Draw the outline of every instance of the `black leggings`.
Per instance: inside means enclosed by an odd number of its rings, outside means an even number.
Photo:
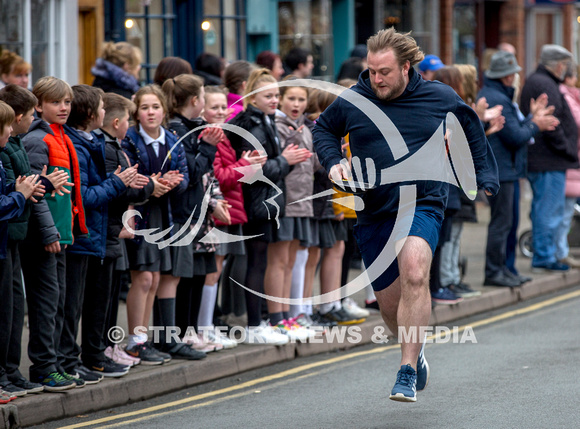
[[[175,310],[175,318],[176,324],[180,329],[182,337],[186,332],[188,327],[193,327],[197,333],[198,327],[197,322],[201,303],[201,299],[205,280],[205,275],[197,275],[192,278],[188,278],[182,277],[177,288]]]

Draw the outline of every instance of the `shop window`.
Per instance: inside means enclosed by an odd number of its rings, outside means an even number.
[[[173,0],[126,0],[125,29],[126,41],[140,48],[143,54],[143,61],[141,75],[145,81],[151,82],[157,65],[163,57],[174,55],[173,40],[173,27],[175,18]]]
[[[407,32],[411,31],[414,39],[426,54],[439,54],[438,39],[438,23],[439,15],[438,0],[384,0],[382,7],[382,22],[380,22],[380,28],[388,28],[393,27],[400,32]]]
[[[211,0],[205,0],[204,5],[202,28],[204,40],[204,52],[210,53],[231,61],[247,58],[246,33],[246,19],[245,12],[246,8],[245,1],[241,0],[223,0],[219,1]]]
[[[476,26],[476,16],[475,3],[469,4],[457,4],[454,6],[453,27],[453,58],[455,64],[477,64],[476,53],[476,36],[475,32]]]
[[[312,54],[314,63],[313,78],[328,80],[334,80],[332,35],[331,0],[315,0],[309,1],[298,0],[294,1],[279,1],[279,32],[280,54],[282,58],[295,46],[309,50]]]

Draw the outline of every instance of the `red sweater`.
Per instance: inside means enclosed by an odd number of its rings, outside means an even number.
[[[238,171],[233,168],[250,165],[248,161],[244,159],[236,160],[236,154],[228,139],[224,138],[217,146],[217,150],[213,164],[214,168],[214,174],[217,179],[224,198],[232,206],[229,210],[231,218],[231,225],[247,223],[247,216],[244,207],[244,201],[242,189],[242,183],[238,181],[243,175]],[[221,226],[226,225],[216,219],[215,221],[216,225]]]

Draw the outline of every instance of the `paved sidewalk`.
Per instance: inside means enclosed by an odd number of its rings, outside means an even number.
[[[140,366],[131,370],[124,378],[104,380],[99,384],[61,393],[45,393],[19,398],[6,405],[0,405],[0,428],[8,428],[38,424],[51,420],[73,416],[134,402],[191,386],[280,362],[305,356],[350,348],[371,342],[376,326],[384,326],[376,310],[367,321],[348,332],[344,342],[339,340],[292,344],[281,346],[253,346],[241,345],[233,350],[211,353],[205,360],[192,362],[176,361],[157,367]],[[481,296],[467,299],[455,305],[436,305],[433,309],[431,321],[433,325],[444,324],[460,318],[495,309],[572,286],[580,282],[580,271],[576,270],[563,274],[531,275],[530,261],[519,255],[518,266],[522,274],[532,276],[533,281],[515,289],[487,287],[482,286],[486,230],[489,209],[482,204],[478,204],[479,224],[465,224],[462,239],[462,255],[468,259],[468,269],[464,280],[474,288],[483,291]],[[26,375],[30,364],[27,359],[26,349],[28,333],[25,329],[22,371]],[[527,219],[528,210],[524,201],[522,209],[522,231],[530,225]],[[126,328],[125,310],[123,305],[119,317],[120,326]],[[364,299],[364,292],[359,292],[353,299],[362,304]]]

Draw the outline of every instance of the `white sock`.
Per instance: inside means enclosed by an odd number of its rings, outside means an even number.
[[[198,328],[201,329],[205,327],[213,327],[213,318],[215,305],[217,297],[217,283],[213,285],[204,285],[202,293],[202,297],[201,302],[200,309],[198,317]]]
[[[294,299],[303,299],[304,287],[305,268],[308,258],[308,249],[301,249],[297,251],[295,263],[292,270],[291,291],[290,297]],[[304,312],[304,305],[291,305],[289,312],[290,317],[295,317]]]
[[[333,303],[334,310],[338,310],[337,311],[342,309],[342,305],[341,300],[338,300]]]
[[[332,302],[330,303],[328,303],[320,304],[319,308],[319,312],[322,314],[325,314],[333,310],[334,308],[334,303]]]
[[[310,303],[306,304],[303,305],[303,310],[305,314],[307,314],[311,316],[313,315],[313,309],[311,301]]]
[[[146,342],[148,338],[146,334],[140,334],[138,335],[129,335],[128,338],[128,343],[127,348],[130,349],[139,344],[142,344]]]
[[[372,302],[376,300],[376,295],[375,297],[374,291],[371,285],[367,285],[365,289],[366,295],[366,301],[368,302]]]

